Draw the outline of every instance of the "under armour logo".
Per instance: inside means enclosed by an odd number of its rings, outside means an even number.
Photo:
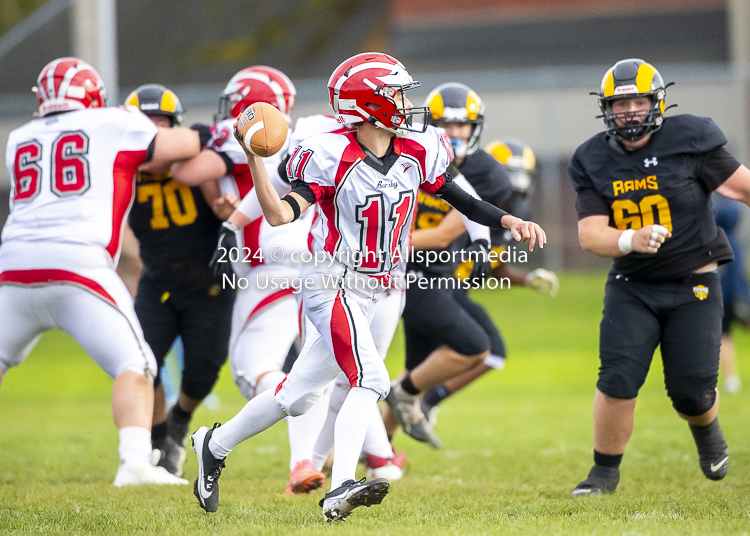
[[[655,166],[658,164],[657,158],[655,157],[650,158],[652,159],[644,159],[644,166],[648,168],[648,167],[652,165]]]
[[[404,169],[403,170],[405,173],[411,166],[412,168],[411,164],[402,163],[401,165],[402,165]]]

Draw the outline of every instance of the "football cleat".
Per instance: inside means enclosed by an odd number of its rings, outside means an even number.
[[[397,419],[404,432],[415,440],[425,443],[438,450],[441,446],[441,442],[436,433],[432,425],[425,416],[421,409],[419,397],[408,393],[401,387],[400,382],[397,380],[391,384],[391,388],[386,400]]]
[[[717,419],[708,427],[698,427],[691,424],[689,426],[694,437],[699,455],[699,465],[706,478],[713,480],[721,480],[727,475],[729,453],[727,444]],[[710,434],[707,438],[701,432],[705,430],[710,430]]]
[[[389,490],[390,484],[386,479],[377,479],[366,482],[364,478],[359,481],[347,480],[342,485],[326,494],[319,504],[322,508],[323,517],[328,522],[345,520],[353,509],[362,506],[370,507],[375,504],[380,504]]]
[[[143,464],[134,464],[122,462],[118,469],[113,485],[118,487],[153,484],[154,485],[185,485],[190,483],[186,480],[178,477],[170,473],[162,467],[155,467],[149,463]]]
[[[367,478],[372,479],[385,479],[389,481],[393,481],[400,480],[404,474],[404,466],[406,459],[406,454],[403,452],[400,454],[385,458],[365,453],[365,466],[367,470]]]
[[[606,467],[598,465],[594,465],[590,471],[586,480],[580,482],[572,492],[572,497],[593,496],[599,496],[606,493],[614,493],[619,482],[619,469],[612,467]]]
[[[214,431],[220,424],[216,423],[212,429],[203,426],[190,436],[192,444],[192,450],[196,452],[198,461],[199,473],[194,485],[194,495],[198,498],[200,506],[207,512],[214,512],[218,510],[219,502],[219,489],[218,482],[222,470],[225,466],[225,459],[216,459],[209,449],[209,442]]]
[[[303,460],[296,463],[294,468],[290,474],[290,481],[285,489],[285,493],[302,494],[308,494],[320,488],[323,484],[325,480],[325,476],[322,472],[315,469],[310,460]]]
[[[183,465],[186,459],[186,452],[184,448],[176,443],[174,439],[168,435],[161,440],[153,444],[152,459],[153,465],[165,468],[170,473],[178,477],[183,476]]]

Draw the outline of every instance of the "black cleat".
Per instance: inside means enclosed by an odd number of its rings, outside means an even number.
[[[590,471],[586,480],[580,482],[572,492],[572,497],[593,496],[597,496],[608,493],[614,493],[619,482],[619,469],[612,467],[606,467],[598,465],[594,465]]]
[[[225,466],[225,459],[216,459],[210,451],[208,446],[214,430],[221,424],[216,423],[212,429],[205,427],[199,428],[195,433],[191,435],[192,450],[196,452],[198,461],[199,471],[198,477],[194,484],[194,494],[198,499],[201,507],[208,512],[217,512],[219,504],[219,490],[218,481],[222,470]]]
[[[689,426],[694,438],[698,450],[700,467],[706,478],[717,481],[722,479],[727,475],[729,453],[727,444],[717,418],[712,423],[705,427],[701,427],[690,424]]]
[[[366,482],[364,478],[359,481],[347,480],[339,487],[325,494],[324,498],[320,500],[319,504],[322,508],[323,518],[329,522],[337,520],[343,522],[355,508],[362,506],[370,507],[371,505],[380,504],[389,490],[390,485],[388,481],[381,478]]]
[[[183,476],[183,467],[186,457],[186,453],[184,448],[176,443],[168,434],[161,440],[153,444],[154,465],[165,468],[170,473],[178,477]]]

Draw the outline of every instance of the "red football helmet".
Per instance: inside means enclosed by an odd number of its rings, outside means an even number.
[[[363,53],[344,61],[333,73],[328,83],[330,102],[339,123],[354,123],[365,121],[395,133],[399,136],[405,136],[408,131],[421,132],[426,131],[429,114],[429,107],[416,107],[404,108],[396,101],[397,93],[401,92],[402,104],[404,100],[404,92],[420,86],[419,82],[414,81],[405,68],[398,60],[386,54],[380,53]]]
[[[39,103],[38,115],[42,117],[53,112],[76,110],[88,108],[106,107],[106,91],[101,77],[94,68],[79,58],[66,57],[54,60],[45,66],[38,77],[36,86],[32,89],[37,95]]]
[[[279,109],[290,124],[296,98],[296,88],[290,79],[282,72],[274,68],[266,66],[253,66],[240,71],[232,77],[220,96],[219,109],[214,118],[215,123],[230,118],[235,118],[248,106],[257,102],[265,102]]]

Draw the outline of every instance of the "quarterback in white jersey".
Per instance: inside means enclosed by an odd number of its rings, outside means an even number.
[[[175,160],[193,157],[201,148],[197,133],[188,129],[159,129],[136,108],[104,108],[106,95],[98,73],[90,66],[77,58],[60,58],[47,65],[38,78],[39,117],[10,133],[5,159],[12,179],[11,213],[3,229],[0,251],[0,316],[4,323],[0,335],[0,376],[23,361],[43,332],[56,328],[69,332],[106,373],[115,379],[112,399],[114,420],[120,432],[120,466],[114,484],[118,486],[150,483],[163,484],[184,484],[188,482],[150,465],[150,437],[155,359],[145,341],[134,312],[132,298],[115,270],[120,250],[123,226],[133,199],[135,170],[148,160]]]
[[[336,450],[329,493],[320,502],[325,520],[345,519],[355,507],[380,504],[390,486],[384,478],[361,483],[354,480],[357,463],[374,405],[389,393],[389,377],[369,329],[375,305],[389,283],[392,271],[402,260],[418,188],[441,194],[459,210],[481,224],[510,227],[516,239],[547,241],[539,225],[520,220],[474,198],[456,186],[445,172],[452,155],[440,132],[426,126],[426,109],[413,108],[403,92],[417,86],[402,64],[386,54],[368,53],[349,58],[334,71],[328,85],[331,104],[340,122],[357,122],[356,134],[325,134],[306,139],[294,152],[286,173],[293,179],[291,193],[281,199],[268,178],[261,160],[248,153],[248,161],[263,214],[271,225],[281,225],[295,220],[315,202],[319,205],[320,218],[313,226],[313,252],[323,258],[302,270],[305,313],[317,330],[305,337],[304,346],[290,373],[273,393],[268,391],[252,399],[232,420],[213,430],[202,427],[192,436],[199,463],[198,499],[206,510],[218,509],[218,476],[227,454],[240,442],[259,433],[287,415],[298,415],[309,410],[320,396],[323,388],[343,370],[352,385],[337,418],[334,435]]]

